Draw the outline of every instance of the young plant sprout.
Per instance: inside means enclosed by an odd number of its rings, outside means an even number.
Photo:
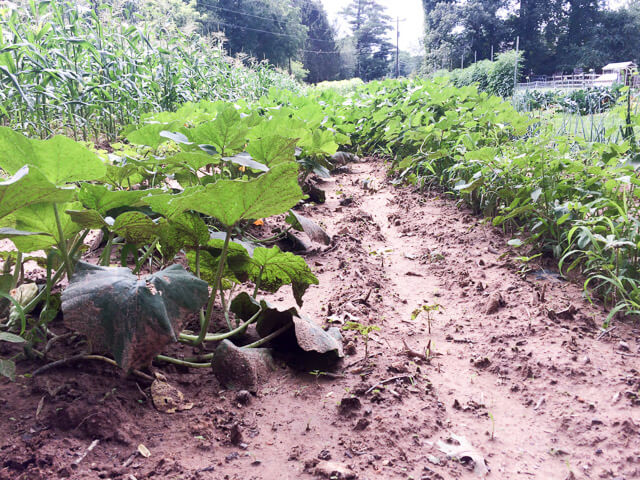
[[[365,349],[364,359],[366,360],[368,357],[368,343],[371,332],[375,331],[379,331],[382,329],[376,325],[363,325],[362,323],[353,321],[349,321],[343,326],[343,330],[348,331],[356,331],[362,338],[364,343]]]

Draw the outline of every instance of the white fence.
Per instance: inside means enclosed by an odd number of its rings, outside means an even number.
[[[562,75],[546,77],[533,81],[529,81],[517,84],[517,89],[579,89],[591,87],[607,87],[611,86],[615,83],[624,83],[624,78],[621,79],[617,74],[577,74],[573,75]]]

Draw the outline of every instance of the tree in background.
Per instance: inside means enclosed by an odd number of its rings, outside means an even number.
[[[427,72],[442,69],[449,69],[459,67],[459,63],[454,63],[454,59],[460,62],[464,46],[464,39],[461,34],[460,17],[460,7],[453,1],[434,2],[425,0],[425,64]]]
[[[557,72],[572,72],[575,68],[598,69],[610,62],[630,60],[637,61],[640,54],[640,0],[631,0],[626,7],[615,11],[607,10],[605,0],[521,0],[517,2],[506,0],[423,0],[425,15],[425,26],[426,70],[431,71],[442,68],[459,67],[462,59],[467,66],[471,61],[490,58],[491,45],[496,53],[514,48],[518,37],[520,50],[525,52],[524,69],[525,73],[550,74]]]
[[[392,54],[394,48],[386,36],[392,28],[391,19],[385,12],[385,8],[375,0],[352,0],[342,13],[351,27],[355,49],[355,63],[354,76],[367,81],[383,77],[388,73]]]
[[[206,15],[203,25],[205,33],[223,31],[226,37],[228,49],[232,55],[246,53],[260,60],[265,59],[276,65],[283,67],[288,67],[290,61],[296,58],[300,50],[304,47],[307,36],[307,28],[302,24],[300,9],[294,6],[291,0],[197,0],[197,10]]]
[[[508,30],[503,19],[499,16],[498,12],[505,8],[506,0],[477,0],[465,2],[423,0],[426,31],[425,40],[426,54],[426,64],[432,70],[455,67],[468,64],[475,60],[490,59],[493,51],[497,52],[501,50]]]
[[[325,10],[320,0],[294,0],[294,3],[300,10],[302,24],[307,27],[308,34],[301,57],[304,67],[308,72],[305,81],[312,83],[317,83],[329,80],[336,80],[340,77],[341,65],[341,57],[335,39],[335,32],[330,24]]]

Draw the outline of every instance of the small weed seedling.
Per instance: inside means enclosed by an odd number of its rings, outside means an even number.
[[[432,312],[437,311],[443,307],[438,303],[430,305],[431,304],[425,304],[418,308],[413,311],[411,315],[411,321],[416,320],[419,315],[423,312],[426,312],[428,325],[428,333],[431,334]]]
[[[518,256],[514,258],[522,264],[518,270],[518,273],[522,276],[524,276],[530,272],[532,268],[527,264],[533,260],[541,256],[543,254],[541,253],[531,256]]]
[[[318,387],[319,383],[319,377],[323,375],[327,375],[327,372],[322,371],[318,370],[312,370],[314,371],[310,371],[309,374],[314,376],[315,378],[316,384]]]
[[[494,440],[495,426],[495,419],[492,413],[488,411],[488,415],[491,421],[491,426],[492,424],[491,431],[490,440],[492,441]]]
[[[380,327],[376,325],[364,325],[359,322],[349,321],[343,326],[343,330],[347,331],[352,330],[356,331],[362,338],[364,342],[365,350],[365,359],[369,358],[368,357],[368,342],[370,333],[374,331],[380,331]]]

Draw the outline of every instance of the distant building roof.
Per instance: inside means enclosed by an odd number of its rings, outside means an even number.
[[[629,61],[625,62],[611,63],[603,67],[603,71],[618,71],[636,67],[635,63],[631,61]]]

